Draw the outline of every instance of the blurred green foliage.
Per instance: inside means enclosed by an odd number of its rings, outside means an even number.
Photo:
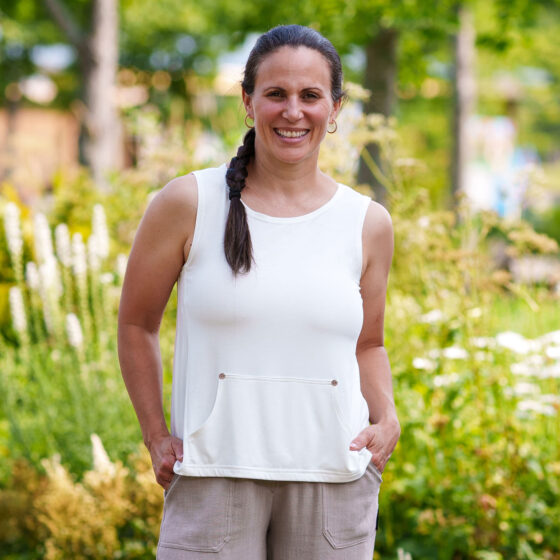
[[[504,222],[489,212],[473,217],[462,204],[457,213],[435,210],[451,202],[448,191],[451,50],[448,40],[455,27],[454,3],[389,2],[303,3],[211,1],[204,4],[173,0],[121,1],[120,65],[149,91],[149,103],[123,110],[125,125],[136,145],[135,167],[111,177],[112,191],[103,195],[95,190],[86,172],[61,169],[54,178],[52,198],[46,206],[49,228],[64,224],[85,243],[93,234],[92,209],[101,203],[106,215],[110,247],[98,265],[88,261],[85,273],[54,254],[60,276],[46,290],[30,285],[26,264],[43,264],[31,210],[4,184],[0,208],[14,202],[20,210],[23,245],[15,267],[4,230],[0,229],[0,546],[4,558],[153,558],[162,500],[145,453],[136,452],[141,436],[118,370],[115,327],[123,261],[150,196],[172,177],[231,157],[241,136],[242,113],[237,97],[212,97],[214,104],[206,113],[197,105],[205,91],[213,91],[217,56],[243,42],[248,33],[288,22],[310,24],[327,35],[349,63],[346,75],[360,81],[364,69],[358,53],[381,25],[400,28],[397,121],[388,123],[377,116],[357,122],[350,138],[328,137],[322,153],[322,169],[351,185],[358,153],[369,140],[383,144],[396,244],[386,315],[386,340],[395,379],[395,396],[404,432],[384,475],[375,558],[403,557],[406,550],[414,560],[558,560],[560,523],[559,380],[558,337],[546,333],[558,330],[558,296],[545,287],[517,284],[507,270],[496,268],[488,250],[498,237],[513,255],[557,251],[557,247],[535,233],[526,221]],[[493,116],[513,111],[520,144],[534,146],[543,158],[554,157],[560,124],[560,60],[555,51],[560,26],[557,2],[472,2],[477,30],[478,113]],[[36,71],[30,55],[35,44],[65,41],[40,2],[0,0],[0,89]],[[173,293],[161,329],[165,400],[169,403],[176,297]],[[76,63],[52,77],[61,92],[52,105],[67,108],[78,94],[80,80]],[[530,209],[523,215],[536,230],[560,241],[558,208]],[[10,288],[20,289],[27,322],[24,332],[15,327],[10,312]],[[72,14],[85,30],[90,22],[90,0],[72,2]],[[169,88],[157,89],[151,80],[156,69],[170,74]],[[112,462],[95,447],[92,462],[90,434],[100,435]],[[513,84],[513,93],[500,91],[496,78],[502,71]],[[82,343],[76,336],[76,323],[82,330]]]
[[[313,26],[329,37],[343,56],[346,77],[357,82],[363,81],[365,60],[363,49],[380,28],[393,27],[399,31],[396,82],[397,105],[394,112],[410,152],[423,161],[431,171],[417,177],[428,190],[435,207],[452,203],[449,192],[452,98],[451,78],[453,63],[450,38],[457,29],[456,2],[434,3],[351,0],[341,9],[339,3],[308,1],[301,5],[292,2],[211,0],[203,5],[192,1],[164,0],[158,2],[122,0],[119,4],[119,63],[121,70],[130,71],[128,82],[119,76],[120,85],[136,85],[146,88],[149,106],[155,106],[164,119],[200,119],[204,128],[215,132],[224,142],[226,149],[233,149],[237,140],[237,127],[223,124],[239,120],[239,100],[219,95],[210,111],[201,111],[199,102],[205,91],[212,91],[220,56],[243,43],[251,33],[260,32],[280,23],[299,23]],[[476,36],[477,113],[481,115],[509,115],[516,125],[518,146],[533,148],[544,162],[557,158],[556,139],[560,130],[560,66],[555,51],[556,38],[560,30],[560,7],[556,1],[540,0],[528,3],[524,0],[484,2],[473,0],[465,3],[473,10]],[[67,39],[52,20],[42,2],[0,0],[1,31],[0,36],[0,90],[7,91],[6,86],[42,69],[32,63],[33,48],[39,44],[68,43]],[[50,72],[49,76],[57,85],[59,93],[50,106],[77,111],[81,80],[79,66],[75,61],[60,73]],[[92,0],[80,0],[67,5],[71,14],[84,33],[89,30]],[[164,72],[168,85],[156,87],[153,77],[156,71]],[[142,106],[121,109],[124,118],[141,111]],[[12,107],[35,105],[23,96]]]
[[[560,205],[556,206],[552,206],[539,213],[538,212],[529,210],[526,214],[525,218],[532,224],[536,231],[543,233],[559,242],[560,244]]]
[[[387,303],[386,342],[394,374],[395,396],[403,434],[385,472],[380,501],[380,529],[377,536],[375,558],[393,558],[407,551],[413,560],[506,559],[558,558],[559,481],[560,467],[558,336],[546,333],[556,325],[557,294],[516,283],[507,271],[495,267],[488,248],[497,231],[512,255],[559,251],[555,242],[536,234],[525,221],[503,221],[492,213],[474,215],[460,202],[457,213],[433,209],[428,187],[430,171],[420,159],[408,157],[410,140],[401,138],[396,121],[373,115],[357,118],[348,137],[328,135],[321,154],[321,168],[339,180],[350,183],[357,155],[366,143],[377,140],[383,148],[385,180],[389,186],[396,245]],[[32,260],[39,267],[46,262],[44,245],[36,241],[44,233],[20,204],[23,246],[17,256],[12,255],[3,281],[5,288],[19,287],[28,328],[22,329],[13,315],[8,332],[0,338],[1,391],[5,396],[0,414],[0,544],[6,558],[152,558],[159,528],[162,492],[155,483],[146,453],[137,454],[141,436],[119,372],[116,351],[116,311],[122,277],[123,259],[151,194],[174,175],[228,159],[224,141],[215,145],[196,121],[178,128],[161,122],[158,112],[147,108],[130,117],[140,145],[138,167],[112,177],[113,191],[101,196],[82,173],[58,175],[48,216],[50,228],[66,223],[72,240],[70,265],[57,245],[52,256],[61,275],[43,290],[19,272]],[[165,403],[169,403],[176,303],[173,293],[161,329]],[[108,251],[100,251],[100,209],[106,214]],[[75,262],[83,248],[91,245],[94,254],[86,259],[85,273]],[[502,331],[512,328],[526,329],[523,336]],[[104,454],[94,434],[100,436],[109,456]],[[76,323],[81,327],[82,337],[76,336]]]

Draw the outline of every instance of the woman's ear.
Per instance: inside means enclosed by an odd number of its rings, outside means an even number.
[[[329,121],[330,122],[334,121],[337,117],[339,113],[342,106],[342,98],[333,103],[333,107]]]
[[[242,98],[246,113],[249,117],[249,118],[254,119],[254,117],[252,105],[252,98],[243,88],[242,90]]]

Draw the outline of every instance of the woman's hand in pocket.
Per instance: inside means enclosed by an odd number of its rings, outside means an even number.
[[[151,457],[153,469],[156,477],[156,481],[167,491],[174,474],[173,467],[176,461],[183,461],[183,441],[170,435],[167,435],[160,438],[153,439],[148,446]]]
[[[397,443],[400,436],[400,424],[393,422],[389,423],[379,423],[373,424],[363,429],[351,442],[350,447],[350,451],[359,451],[365,447],[372,453],[372,461],[379,471],[383,471]]]

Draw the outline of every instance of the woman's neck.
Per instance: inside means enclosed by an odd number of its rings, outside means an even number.
[[[337,185],[334,180],[320,171],[316,161],[297,164],[270,165],[267,159],[255,157],[248,166],[248,176],[242,194],[242,198],[247,205],[255,211],[278,216],[290,216],[304,214],[314,210],[330,199],[336,191]]]
[[[264,198],[280,196],[297,198],[303,194],[320,194],[326,190],[331,190],[336,188],[336,183],[318,168],[318,156],[311,156],[298,163],[287,163],[276,160],[272,161],[264,154],[260,154],[257,148],[256,152],[248,167],[247,188],[243,191],[258,191],[259,198]],[[329,184],[333,185],[329,189]]]

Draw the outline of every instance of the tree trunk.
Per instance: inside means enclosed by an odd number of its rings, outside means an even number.
[[[456,6],[459,28],[453,39],[454,57],[453,77],[452,75],[453,87],[452,150],[451,165],[451,190],[454,203],[457,194],[465,189],[466,166],[470,158],[470,144],[468,134],[468,122],[475,110],[476,100],[476,85],[474,73],[475,59],[475,32],[472,13],[466,6],[460,4]]]
[[[80,158],[91,170],[96,185],[101,189],[108,189],[107,173],[121,163],[122,153],[122,129],[118,118],[115,100],[115,86],[118,63],[118,19],[117,0],[92,0],[92,16],[91,30],[88,35],[84,35],[72,15],[61,0],[44,0],[52,16],[76,48],[78,52],[82,76],[84,108],[81,112],[82,125],[80,140]]]
[[[398,32],[394,29],[381,29],[378,33],[366,47],[366,66],[364,78],[364,87],[371,91],[371,96],[364,104],[364,110],[367,114],[374,113],[379,113],[385,116],[390,116],[393,112],[396,101],[397,49]],[[368,184],[372,188],[375,200],[385,205],[387,204],[387,195],[385,187],[377,180],[364,160],[360,158],[358,174],[358,184]],[[378,144],[370,144],[366,148],[376,165],[383,170],[380,158],[380,152]]]
[[[121,147],[120,129],[115,102],[115,86],[118,63],[118,23],[117,0],[94,0],[92,30],[89,40],[92,64],[87,75],[84,77],[86,86],[85,99],[87,109],[86,118],[88,132],[84,144],[84,154],[91,167],[95,183],[101,187],[106,187],[106,172],[115,168]]]

